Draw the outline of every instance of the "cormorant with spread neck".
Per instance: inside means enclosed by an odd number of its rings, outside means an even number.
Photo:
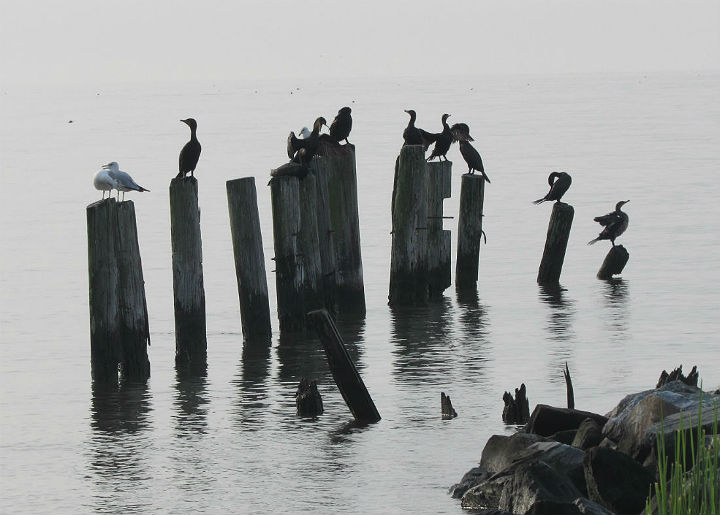
[[[196,136],[197,128],[197,124],[196,120],[192,118],[188,118],[180,121],[188,125],[191,131],[191,138],[184,146],[181,151],[179,157],[179,172],[176,178],[183,178],[189,171],[192,177],[194,175],[194,171],[198,162],[201,151],[201,146]]]
[[[472,175],[476,169],[489,184],[490,180],[484,170],[483,162],[479,153],[467,140],[461,139],[459,142],[460,151],[469,168],[468,173]]]
[[[621,210],[622,206],[629,202],[629,200],[625,201],[620,201],[616,204],[615,211],[602,216],[595,217],[594,220],[599,223],[604,227],[598,237],[588,242],[588,246],[600,240],[610,240],[614,248],[615,244],[615,239],[623,233],[624,233],[628,226],[629,222],[629,216]]]
[[[342,107],[329,127],[330,136],[339,143],[344,140],[349,143],[348,139],[352,126],[351,107]]]
[[[435,145],[431,154],[427,160],[430,161],[436,157],[440,160],[445,159],[447,161],[446,154],[449,149],[451,144],[453,141],[453,137],[450,126],[448,125],[447,120],[451,115],[447,114],[442,115],[443,132],[436,134]]]
[[[550,190],[543,198],[533,201],[534,204],[539,204],[545,201],[559,201],[571,185],[572,180],[570,175],[565,172],[551,172],[548,177],[548,183],[550,186]]]
[[[404,142],[403,146],[410,145],[423,145],[425,152],[430,147],[428,146],[436,140],[436,135],[428,132],[415,126],[416,116],[416,112],[413,110],[406,110],[404,111],[410,115],[410,120],[403,133]]]
[[[333,152],[329,149],[336,151],[343,148],[330,135],[320,135],[322,126],[328,126],[324,117],[318,117],[313,124],[313,129],[309,136],[303,139],[297,138],[293,132],[289,133],[287,144],[287,152],[292,161],[304,165],[309,164],[312,159],[316,154],[321,155],[327,155]],[[303,152],[299,152],[302,148]]]

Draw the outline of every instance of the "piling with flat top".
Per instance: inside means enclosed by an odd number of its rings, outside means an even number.
[[[149,341],[149,326],[142,271],[137,235],[134,207],[131,201],[118,204],[113,198],[91,204],[87,208],[90,327],[91,333],[91,364],[93,380],[104,382],[116,382],[120,373],[123,379],[147,379],[150,374],[150,366],[147,354],[147,345]]]
[[[427,248],[428,226],[428,170],[422,145],[410,145],[402,147],[397,163],[395,184],[392,207],[392,236],[389,305],[404,305],[422,303],[428,300],[428,255]]]
[[[326,354],[333,377],[345,401],[356,420],[360,422],[369,423],[378,422],[381,418],[373,401],[344,345],[343,340],[327,310],[323,309],[310,312],[307,315],[309,321],[317,332]]]
[[[243,337],[246,341],[266,338],[272,334],[264,254],[257,202],[257,194],[254,176],[226,181],[227,195],[239,298]]]
[[[366,310],[361,250],[358,208],[357,176],[354,144],[346,144],[342,155],[328,157],[328,184],[330,215],[330,223],[333,231],[336,262],[336,300],[339,311],[350,313],[364,314]]]
[[[302,292],[302,283],[301,264],[298,259],[298,249],[297,240],[300,229],[299,178],[291,176],[274,177],[271,182],[271,201],[272,207],[276,278],[277,312],[281,331],[291,331],[300,330],[305,327],[304,319],[305,313]]]
[[[316,219],[321,263],[322,292],[324,297],[324,304],[327,309],[333,312],[337,311],[336,301],[337,273],[336,256],[334,243],[335,233],[331,225],[330,212],[330,202],[328,184],[331,160],[323,156],[315,156],[310,165],[310,172],[315,178],[317,203]]]
[[[443,229],[443,199],[451,197],[451,179],[452,163],[448,161],[427,163],[429,176],[428,189],[428,205],[427,238],[429,294],[432,298],[441,295],[444,290],[451,285],[451,232]]]
[[[621,245],[617,245],[612,247],[606,256],[597,274],[597,278],[603,280],[611,279],[613,275],[621,274],[629,259],[629,252]]]
[[[176,356],[176,365],[193,366],[200,365],[207,362],[206,320],[202,262],[202,249],[200,225],[200,213],[198,205],[198,183],[195,177],[173,178],[170,184],[170,208],[175,324]]]
[[[548,228],[546,241],[542,258],[538,273],[537,280],[538,284],[554,284],[559,282],[561,272],[575,210],[571,205],[561,202],[555,202],[549,223]]]
[[[478,279],[480,242],[483,233],[482,228],[485,181],[481,174],[463,174],[461,182],[460,201],[458,227],[455,283],[457,289],[475,288]]]

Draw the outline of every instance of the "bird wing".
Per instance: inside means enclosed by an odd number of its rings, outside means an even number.
[[[422,138],[424,148],[427,150],[432,143],[436,142],[441,133],[430,133],[422,129],[418,128]]]
[[[606,227],[612,224],[617,222],[620,218],[613,212],[612,212],[605,215],[596,217],[595,216],[594,221]]]
[[[453,142],[464,141],[474,141],[474,139],[470,136],[469,131],[469,126],[464,123],[454,123],[450,128],[452,136]]]
[[[300,147],[298,144],[298,139],[291,130],[287,139],[287,153],[289,158],[292,159],[297,151]]]

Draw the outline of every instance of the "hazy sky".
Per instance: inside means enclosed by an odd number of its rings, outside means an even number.
[[[720,70],[720,0],[459,0],[365,1],[323,0],[266,1],[196,0],[0,0],[0,53],[2,82],[56,82],[230,79],[265,77],[304,77],[317,74],[324,77],[356,75],[424,75],[428,73],[469,74],[521,72]]]

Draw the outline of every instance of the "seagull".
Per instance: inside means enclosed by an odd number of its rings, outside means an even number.
[[[311,131],[309,130],[307,126],[303,126],[301,130],[299,131],[299,135],[301,139],[306,139],[311,135]]]
[[[148,190],[138,185],[129,174],[123,171],[119,170],[119,166],[117,162],[111,162],[103,166],[104,169],[108,170],[108,174],[112,179],[116,181],[116,185],[115,189],[118,190],[118,197],[120,192],[123,192],[123,202],[124,200],[124,193],[127,191],[133,191],[144,192]]]
[[[108,165],[104,165],[95,175],[93,183],[95,188],[102,191],[102,200],[104,200],[106,191],[110,192],[107,197],[110,198],[112,190],[118,188],[117,180],[112,177],[109,172]]]

